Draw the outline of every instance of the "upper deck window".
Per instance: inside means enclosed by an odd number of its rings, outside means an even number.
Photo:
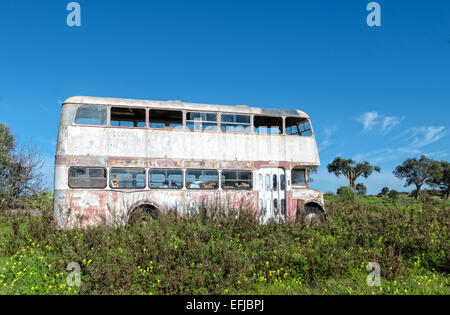
[[[256,131],[256,133],[261,134],[281,134],[283,133],[283,129],[282,125],[283,125],[281,117],[256,116],[254,118],[254,124]]]
[[[217,114],[211,113],[210,113],[189,112],[188,114],[187,112],[187,121],[186,119],[187,128],[191,130],[201,130],[216,131],[217,129]]]
[[[164,129],[170,130],[177,129],[182,129],[183,125],[183,113],[180,111],[155,110],[154,110],[150,110],[149,121],[149,128]]]
[[[217,170],[188,170],[186,173],[186,185],[188,189],[217,189],[219,185],[219,176]]]
[[[183,186],[183,171],[180,169],[152,169],[149,173],[149,185],[151,189],[181,189]]]
[[[228,190],[238,189],[239,190],[248,190],[252,189],[252,183],[253,185],[252,176],[252,171],[222,171],[222,188]]]
[[[286,118],[286,133],[287,135],[308,136],[312,136],[312,133],[311,126],[308,120],[299,118],[294,118],[288,117],[290,118]]]
[[[306,170],[304,169],[295,169],[293,170],[292,171],[292,185],[295,186],[306,186]]]
[[[80,106],[77,111],[75,120],[75,124],[82,125],[105,126],[107,122],[107,108],[102,106]]]
[[[134,127],[145,128],[146,124],[146,113],[145,109],[130,108],[112,107],[111,110],[111,126],[118,127]]]
[[[249,132],[251,131],[250,124],[250,116],[238,115],[222,114],[221,124],[221,128],[223,132]]]
[[[144,189],[146,185],[145,182],[146,171],[142,168],[114,168],[110,170],[110,184],[111,188],[118,189]]]
[[[71,167],[69,170],[69,179],[68,183],[70,188],[93,188],[102,189],[106,188],[107,184],[106,169],[104,168],[88,167]]]

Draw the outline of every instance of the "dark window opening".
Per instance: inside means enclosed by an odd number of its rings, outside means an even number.
[[[284,217],[286,214],[286,204],[285,199],[281,199],[281,213]]]
[[[193,130],[201,130],[216,131],[217,129],[217,114],[207,113],[189,112],[188,114],[187,112],[186,124],[188,129]]]
[[[165,169],[151,169],[149,175],[149,185],[150,189],[181,189],[183,186],[183,170]]]
[[[277,175],[273,175],[273,189],[276,190],[278,189],[278,177]]]
[[[312,136],[312,132],[310,123],[308,120],[299,118],[294,118],[288,117],[290,118],[286,118],[286,133],[287,135],[308,136]]]
[[[154,110],[150,110],[149,117],[149,128],[162,129],[173,130],[178,129],[182,129],[183,125],[183,113],[180,111],[155,110]]]
[[[110,184],[111,188],[118,189],[144,189],[146,185],[145,184],[145,178],[146,174],[145,169],[137,168],[114,168],[110,170]]]
[[[256,133],[261,134],[282,134],[283,132],[282,121],[283,121],[281,117],[273,117],[259,116],[255,116],[254,119],[254,124],[256,132]]]
[[[306,170],[304,169],[294,169],[292,172],[292,185],[295,186],[306,186]]]
[[[286,184],[285,175],[280,175],[280,187],[281,191],[284,191],[285,189]]]
[[[105,168],[85,167],[71,167],[69,170],[69,179],[68,183],[70,188],[93,188],[102,189],[106,188],[107,184],[107,175],[106,177],[107,172]]]
[[[226,190],[251,190],[253,182],[252,175],[252,171],[222,171],[222,188]]]
[[[186,187],[189,189],[217,189],[219,186],[219,178],[218,171],[214,170],[188,170],[186,173]]]
[[[99,106],[80,106],[77,111],[75,120],[75,124],[84,125],[105,126],[107,122],[107,108]]]
[[[145,109],[129,108],[124,108],[112,107],[111,110],[111,126],[118,127],[128,127],[141,128],[145,128],[146,124],[146,113]]]

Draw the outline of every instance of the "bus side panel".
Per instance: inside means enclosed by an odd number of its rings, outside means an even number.
[[[59,228],[78,228],[98,225],[107,223],[107,209],[108,211],[107,196],[108,192],[105,190],[90,190],[79,189],[75,190],[55,190],[55,217]]]
[[[124,217],[141,205],[149,205],[153,206],[160,211],[175,210],[180,214],[185,214],[191,212],[196,212],[202,206],[211,209],[226,209],[230,208],[243,209],[245,208],[255,212],[257,211],[257,193],[253,191],[209,191],[201,190],[197,191],[191,190],[169,190],[165,191],[159,190],[147,190],[138,192],[109,191],[108,202],[108,209],[111,218],[115,217],[119,218]]]

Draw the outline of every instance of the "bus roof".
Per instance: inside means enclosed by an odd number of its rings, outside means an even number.
[[[287,116],[295,116],[305,118],[310,118],[304,111],[289,109],[276,109],[264,108],[250,107],[246,105],[236,105],[232,106],[226,105],[202,104],[181,102],[182,101],[162,101],[140,100],[113,98],[95,97],[81,96],[75,96],[65,100],[63,104],[75,104],[98,105],[124,106],[133,107],[146,107],[170,109],[188,110],[197,111],[213,111],[246,114],[261,114]]]

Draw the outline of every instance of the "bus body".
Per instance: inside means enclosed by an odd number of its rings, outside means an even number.
[[[58,137],[54,181],[55,196],[54,213],[59,228],[70,228],[91,226],[104,223],[108,224],[125,223],[135,211],[145,209],[159,212],[174,209],[181,213],[195,211],[204,202],[230,207],[251,209],[264,223],[272,218],[295,220],[299,213],[325,213],[322,192],[308,188],[308,168],[320,165],[317,147],[309,116],[302,111],[277,109],[253,108],[242,105],[230,106],[196,104],[177,101],[153,101],[84,97],[71,97],[63,103]]]

